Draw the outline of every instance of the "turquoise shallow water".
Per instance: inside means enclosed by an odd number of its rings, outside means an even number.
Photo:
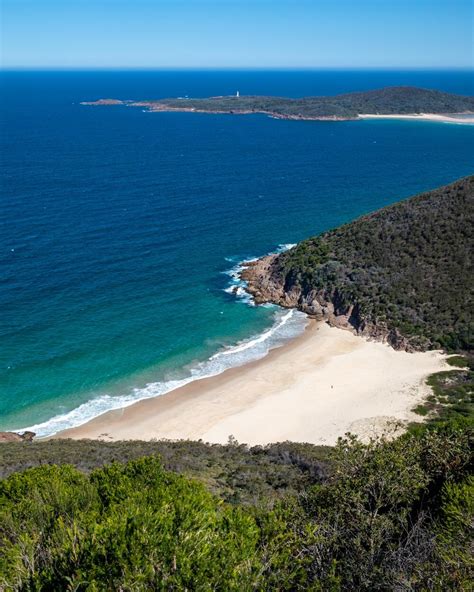
[[[257,256],[339,224],[404,197],[446,183],[473,171],[474,127],[426,122],[394,121],[334,122],[289,122],[258,116],[235,117],[194,114],[152,114],[129,108],[85,108],[78,102],[102,97],[149,98],[184,95],[203,96],[236,92],[298,96],[333,93],[394,84],[414,84],[473,95],[471,72],[234,72],[5,72],[1,74],[2,209],[4,222],[0,228],[0,429],[32,427],[42,435],[77,424],[105,410],[161,393],[187,380],[215,373],[258,356],[302,330],[305,317],[270,307],[255,307],[228,291],[234,280],[231,271],[243,258]]]

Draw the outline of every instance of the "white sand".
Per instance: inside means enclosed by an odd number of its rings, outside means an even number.
[[[410,410],[430,392],[424,381],[429,374],[447,368],[444,355],[438,352],[410,353],[395,351],[387,345],[368,341],[342,329],[332,328],[325,324],[312,324],[304,334],[286,346],[272,351],[266,358],[239,368],[231,369],[218,376],[194,382],[163,396],[143,401],[125,409],[109,412],[78,428],[63,432],[56,437],[118,439],[200,439],[215,443],[225,443],[232,434],[238,441],[255,445],[286,440],[311,442],[317,444],[332,444],[349,430],[365,439],[391,429],[393,422],[405,422],[421,419]]]
[[[470,124],[474,124],[474,114],[468,114],[461,116],[464,114],[431,114],[428,113],[424,114],[409,114],[405,115],[401,114],[386,115],[374,114],[362,114],[358,116],[361,119],[391,119],[420,120],[442,122],[447,123]]]

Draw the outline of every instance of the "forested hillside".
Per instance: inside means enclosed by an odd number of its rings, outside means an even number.
[[[410,349],[446,348],[453,350],[468,350],[474,347],[474,175],[441,188],[398,203],[316,237],[303,241],[288,252],[266,258],[248,267],[243,274],[258,302],[273,301],[286,306],[295,306],[316,316],[327,318],[332,322],[350,325],[363,335],[386,339],[395,347]]]

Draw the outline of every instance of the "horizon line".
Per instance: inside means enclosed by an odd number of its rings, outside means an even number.
[[[122,65],[114,66],[109,65],[99,66],[92,66],[84,65],[80,66],[60,65],[46,65],[42,66],[26,65],[20,65],[6,66],[0,65],[0,71],[263,71],[359,71],[373,70],[386,71],[418,71],[422,70],[429,71],[474,71],[474,65],[468,66],[428,66],[424,65],[410,66],[397,65],[393,66],[277,66],[166,66],[126,66]]]

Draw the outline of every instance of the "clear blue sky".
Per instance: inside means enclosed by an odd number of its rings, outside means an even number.
[[[14,0],[1,0],[2,67],[267,67],[473,67],[473,0]]]

